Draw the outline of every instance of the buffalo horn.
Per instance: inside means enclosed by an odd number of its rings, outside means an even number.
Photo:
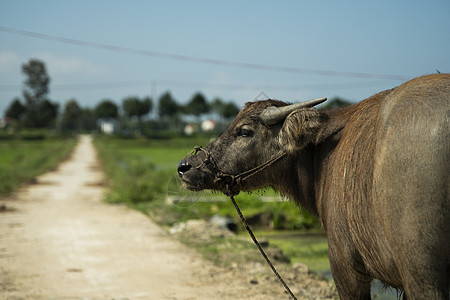
[[[325,101],[328,98],[319,98],[307,101],[288,105],[280,107],[271,106],[265,109],[260,115],[260,119],[267,125],[273,125],[278,123],[285,119],[291,112],[300,108],[309,108],[317,105]]]

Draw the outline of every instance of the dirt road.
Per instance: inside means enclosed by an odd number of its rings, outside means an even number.
[[[104,204],[101,197],[104,192],[102,174],[97,162],[90,136],[82,136],[74,154],[56,170],[38,177],[37,183],[21,189],[11,197],[0,200],[2,211],[0,215],[0,299],[191,299],[288,299],[276,282],[271,286],[257,284],[243,273],[220,269],[205,261],[193,250],[180,243],[140,213],[121,206]]]

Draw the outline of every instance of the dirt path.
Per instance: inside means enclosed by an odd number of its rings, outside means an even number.
[[[234,271],[219,269],[201,259],[198,254],[180,243],[140,213],[126,208],[102,203],[102,174],[98,166],[90,137],[82,136],[73,156],[55,171],[40,176],[36,184],[21,189],[12,197],[0,200],[3,210],[0,216],[0,299],[190,299],[288,299],[276,282],[273,287],[264,287],[260,284],[251,283],[249,278]]]

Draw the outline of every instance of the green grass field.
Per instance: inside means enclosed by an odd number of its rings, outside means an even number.
[[[32,182],[35,177],[56,167],[60,161],[68,156],[76,143],[76,139],[46,139],[30,140],[12,139],[6,140],[0,140],[0,195],[7,195],[17,188],[22,184]]]
[[[290,231],[276,231],[256,232],[260,237],[269,240],[270,244],[274,245],[282,249],[287,256],[291,258],[291,263],[301,262],[307,265],[311,269],[317,272],[324,273],[329,272],[328,245],[325,233],[319,230],[309,232],[288,230]]]

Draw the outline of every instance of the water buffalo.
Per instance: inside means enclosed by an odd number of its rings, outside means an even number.
[[[319,110],[312,107],[324,99],[289,105],[280,101],[270,100],[247,103],[223,135],[204,148],[197,148],[196,154],[188,156],[178,164],[178,172],[185,186],[192,190],[212,189],[235,195],[241,190],[248,191],[268,186],[277,190],[319,217],[327,234],[331,271],[341,299],[370,299],[370,284],[374,278],[403,291],[408,299],[449,299],[450,267],[450,201],[449,197],[450,149],[450,74],[434,74],[413,79],[393,89],[384,91],[358,103],[342,109]]]

